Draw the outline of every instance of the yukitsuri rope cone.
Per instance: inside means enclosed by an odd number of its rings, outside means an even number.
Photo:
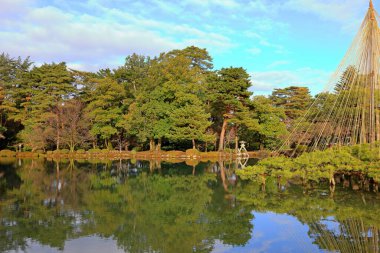
[[[304,116],[297,120],[294,125],[288,138],[280,148],[278,153],[283,153],[288,149],[288,155],[293,156],[299,154],[299,150],[309,151],[322,150],[334,146],[343,146],[359,144],[374,144],[380,141],[380,66],[379,62],[380,58],[380,32],[378,24],[379,16],[375,9],[371,0],[368,11],[362,23],[359,31],[341,63],[330,79],[323,92],[317,97]],[[289,154],[289,147],[293,150]]]

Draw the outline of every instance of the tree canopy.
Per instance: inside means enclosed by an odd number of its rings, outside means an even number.
[[[251,142],[261,142],[260,148],[271,148],[279,144],[284,133],[285,122],[283,112],[265,98],[253,97],[251,76],[241,67],[232,67],[215,70],[212,58],[206,49],[191,46],[162,53],[155,57],[133,54],[126,57],[123,65],[113,69],[107,68],[92,72],[85,72],[67,68],[66,63],[46,63],[36,67],[29,59],[14,58],[4,53],[0,57],[0,147],[12,149],[22,143],[24,150],[42,150],[67,149],[72,150],[93,148],[151,150],[170,149],[180,149],[223,150],[232,143],[238,144],[239,138]],[[253,143],[250,147],[255,148]]]

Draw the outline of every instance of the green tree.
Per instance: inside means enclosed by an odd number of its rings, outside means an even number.
[[[119,133],[120,126],[119,125],[123,117],[124,107],[125,91],[122,85],[118,84],[112,77],[107,76],[103,77],[93,78],[88,81],[93,83],[94,89],[90,91],[90,101],[87,106],[86,111],[91,121],[91,131],[92,135],[99,138],[104,141],[104,146],[107,148],[111,148],[110,141],[111,138]]]
[[[169,52],[168,55],[175,56],[183,56],[190,60],[191,62],[190,67],[192,68],[196,68],[201,71],[200,72],[204,74],[213,69],[213,62],[212,57],[211,57],[206,49],[202,49],[194,46],[189,46],[184,49],[180,50],[174,50]]]
[[[29,58],[21,59],[21,57],[16,58],[11,58],[8,54],[2,53],[0,56],[0,138],[2,138],[1,144],[3,147],[8,145],[15,141],[16,134],[21,128],[21,124],[13,119],[20,111],[20,104],[25,98],[24,93],[26,78],[32,64]]]
[[[300,87],[292,86],[287,88],[279,89],[275,89],[270,97],[274,105],[279,107],[283,107],[288,118],[290,122],[304,115],[311,104],[313,100],[307,87]]]
[[[146,78],[145,83],[149,85],[137,95],[136,99],[129,108],[129,113],[125,116],[124,127],[129,134],[137,136],[140,142],[144,142],[149,141],[150,150],[155,150],[157,140],[157,149],[160,149],[162,140],[164,138],[172,140],[205,140],[206,136],[204,132],[207,128],[209,124],[207,120],[208,116],[203,107],[202,109],[202,102],[205,97],[205,71],[212,66],[207,51],[193,47],[182,50],[175,50],[162,55],[150,61],[150,66]],[[200,129],[196,130],[201,124],[194,125],[195,121],[189,120],[195,117],[203,123],[206,123]],[[180,122],[185,119],[187,122]]]
[[[67,68],[64,62],[58,64],[54,63],[50,64],[44,64],[39,67],[34,67],[29,74],[29,79],[26,85],[25,93],[27,95],[25,99],[21,104],[22,109],[19,114],[15,118],[21,121],[25,128],[21,136],[24,140],[29,138],[25,137],[29,134],[34,134],[34,130],[38,128],[42,124],[54,113],[54,109],[61,105],[66,100],[70,99],[76,92],[73,82],[74,80],[71,72]],[[58,150],[60,147],[60,128],[56,128],[55,136],[56,143],[55,145]],[[58,114],[55,120],[55,124],[59,125],[61,120]]]
[[[216,75],[212,76],[209,85],[208,93],[211,104],[212,115],[216,118],[215,122],[221,122],[219,142],[219,151],[224,150],[224,143],[228,122],[235,118],[236,122],[254,125],[257,125],[247,116],[248,112],[249,99],[252,94],[248,89],[251,87],[250,75],[242,68],[237,68],[231,67],[229,68],[224,68],[216,72]]]
[[[151,60],[150,58],[142,55],[133,54],[126,57],[124,65],[114,70],[113,76],[118,82],[123,84],[125,88],[128,96],[129,95],[132,100],[137,96],[140,91],[144,89],[146,85],[146,81],[148,73]]]
[[[273,149],[279,146],[286,135],[287,131],[284,121],[286,117],[285,113],[283,108],[274,107],[271,100],[263,96],[255,96],[252,100],[250,111],[250,118],[257,120],[257,125],[253,126],[250,128],[244,125],[240,129],[240,134],[241,138],[250,143],[258,143],[262,149],[263,147]]]
[[[178,141],[179,140],[192,140],[193,149],[196,149],[196,140],[203,141],[212,141],[214,136],[207,134],[206,131],[211,125],[212,123],[210,120],[211,115],[205,112],[205,108],[203,107],[201,102],[198,97],[193,94],[183,94],[179,93],[181,94],[177,94],[179,98],[176,102],[176,107],[170,115],[170,120],[171,126],[169,130],[168,137],[170,139]]]

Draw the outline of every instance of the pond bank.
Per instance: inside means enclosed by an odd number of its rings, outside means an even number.
[[[22,158],[61,158],[84,159],[98,158],[111,159],[122,159],[126,158],[143,159],[173,159],[186,160],[190,159],[199,160],[212,160],[210,161],[221,159],[234,159],[238,157],[237,153],[227,152],[200,152],[192,149],[185,151],[144,151],[140,152],[128,151],[118,151],[100,150],[80,151],[70,152],[67,150],[53,151],[49,151],[45,153],[41,152],[16,152],[9,150],[0,150],[0,158],[7,158],[11,157]],[[269,151],[253,151],[247,153],[250,158],[264,158],[269,155]]]

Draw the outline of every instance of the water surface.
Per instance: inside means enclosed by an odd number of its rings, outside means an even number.
[[[201,163],[194,161],[172,163],[157,161],[134,161],[128,160],[108,162],[96,161],[74,161],[10,160],[1,162],[0,169],[0,252],[174,252],[379,252],[380,200],[377,182],[370,175],[348,172],[334,175],[337,185],[330,187],[328,178],[307,178],[297,177],[285,179],[275,175],[262,175],[259,179],[249,183],[239,181],[234,172],[239,168],[239,163],[226,161]]]

